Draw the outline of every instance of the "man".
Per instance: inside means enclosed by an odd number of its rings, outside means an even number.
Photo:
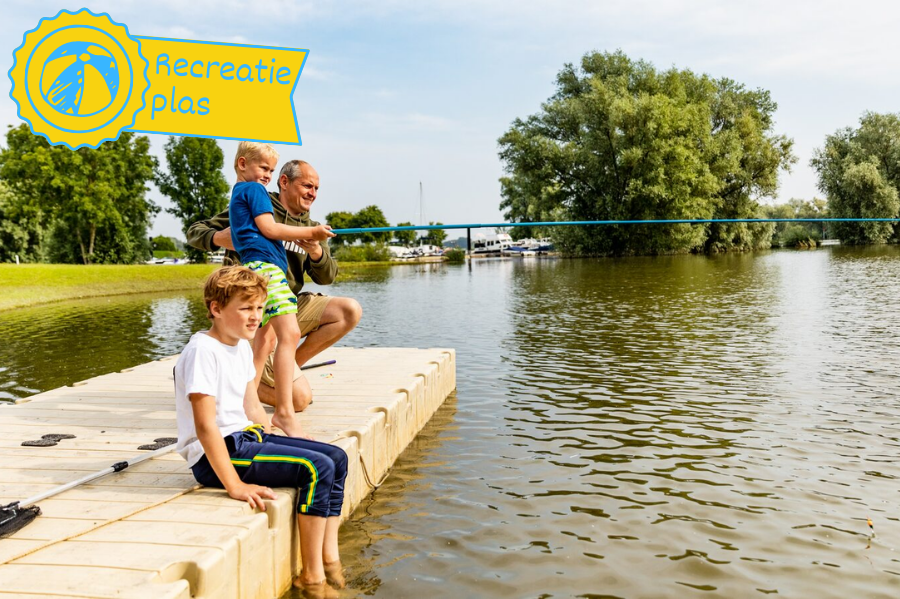
[[[303,340],[295,352],[295,368],[292,392],[294,410],[303,411],[312,401],[311,387],[299,368],[320,352],[331,346],[355,327],[361,318],[362,308],[353,298],[331,297],[316,293],[302,292],[305,272],[315,284],[326,285],[333,283],[338,269],[326,242],[310,241],[299,241],[284,243],[287,252],[288,266],[287,277],[290,288],[298,297],[297,318]],[[319,188],[319,177],[314,168],[304,161],[294,160],[284,165],[278,178],[279,193],[269,192],[276,222],[307,227],[320,224],[310,219],[309,213]],[[222,247],[227,248],[224,264],[241,264],[232,244],[228,210],[212,218],[195,223],[187,230],[188,244],[200,250],[214,251]],[[271,354],[266,363],[258,391],[259,399],[269,405],[276,405]]]

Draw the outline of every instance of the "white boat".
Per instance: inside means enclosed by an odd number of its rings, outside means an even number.
[[[513,245],[513,241],[509,234],[505,233],[497,233],[486,236],[478,236],[473,239],[471,253],[473,255],[500,255],[505,250]]]
[[[410,248],[410,247],[394,245],[388,246],[388,249],[391,253],[391,260],[405,260],[426,257],[443,255],[443,249],[438,246],[427,244],[422,245]]]
[[[400,260],[410,258],[413,256],[412,249],[408,247],[399,245],[389,245],[387,248],[391,255],[391,260]]]
[[[552,241],[548,238],[535,239],[531,238],[526,238],[515,242],[503,251],[503,255],[512,256],[533,256],[547,253],[553,249]]]
[[[422,244],[413,249],[413,251],[416,257],[437,256],[443,256],[443,248],[435,245],[427,244]]]
[[[514,245],[502,250],[501,254],[504,256],[517,256],[521,257],[530,256],[534,256],[538,255],[538,252],[532,249],[518,245]]]

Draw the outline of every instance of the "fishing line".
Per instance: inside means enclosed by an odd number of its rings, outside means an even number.
[[[640,220],[604,220],[582,221],[558,221],[499,223],[479,223],[439,225],[421,225],[332,229],[335,234],[349,234],[406,231],[429,230],[443,230],[489,228],[542,227],[567,226],[658,224],[705,224],[728,223],[821,223],[844,222],[900,222],[900,217],[896,218],[752,218],[730,219],[662,219]]]

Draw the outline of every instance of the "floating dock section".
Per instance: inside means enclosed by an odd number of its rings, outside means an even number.
[[[197,486],[183,459],[173,451],[38,503],[42,515],[11,537],[0,539],[0,598],[90,597],[165,598],[273,598],[286,592],[299,571],[299,546],[294,514],[295,492],[281,488],[265,513],[251,510],[247,504],[229,498],[224,491]],[[138,446],[176,435],[172,357],[40,394],[0,408],[0,505],[30,497],[142,453]],[[305,371],[314,391],[314,402],[300,417],[306,431],[318,440],[333,442],[347,451],[350,463],[343,514],[344,519],[384,479],[396,459],[455,387],[455,353],[453,349],[333,348],[316,357],[316,361],[337,360],[333,365]],[[22,447],[22,441],[37,440],[48,434],[75,435],[48,447]]]

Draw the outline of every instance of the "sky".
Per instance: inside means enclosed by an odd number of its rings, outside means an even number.
[[[75,4],[37,1],[4,0],[4,18],[0,23],[0,68],[7,72],[24,33],[61,9],[105,12],[135,35],[305,48],[311,51],[293,97],[303,146],[278,146],[282,160],[299,158],[310,162],[320,174],[320,192],[311,212],[317,221],[333,210],[354,211],[373,203],[381,208],[392,225],[402,221],[457,223],[502,221],[499,179],[504,173],[496,142],[515,119],[535,114],[555,90],[555,76],[566,63],[577,63],[587,52],[622,50],[632,58],[650,61],[660,70],[675,66],[769,90],[777,104],[775,132],[793,138],[799,163],[782,175],[778,196],[762,200],[768,203],[820,196],[809,160],[826,136],[843,127],[856,126],[865,111],[900,113],[900,6],[895,2],[808,0],[583,0],[556,1],[518,0],[383,0],[239,2],[235,0],[124,0]],[[183,238],[180,222],[163,210],[156,217],[150,233]],[[0,102],[0,125],[19,125],[7,78]],[[166,135],[150,135],[153,151],[162,161]],[[237,141],[220,140],[229,166]],[[149,197],[163,209],[171,204],[153,187]],[[231,185],[236,179],[230,166],[223,172]],[[420,211],[420,181],[424,209]]]

